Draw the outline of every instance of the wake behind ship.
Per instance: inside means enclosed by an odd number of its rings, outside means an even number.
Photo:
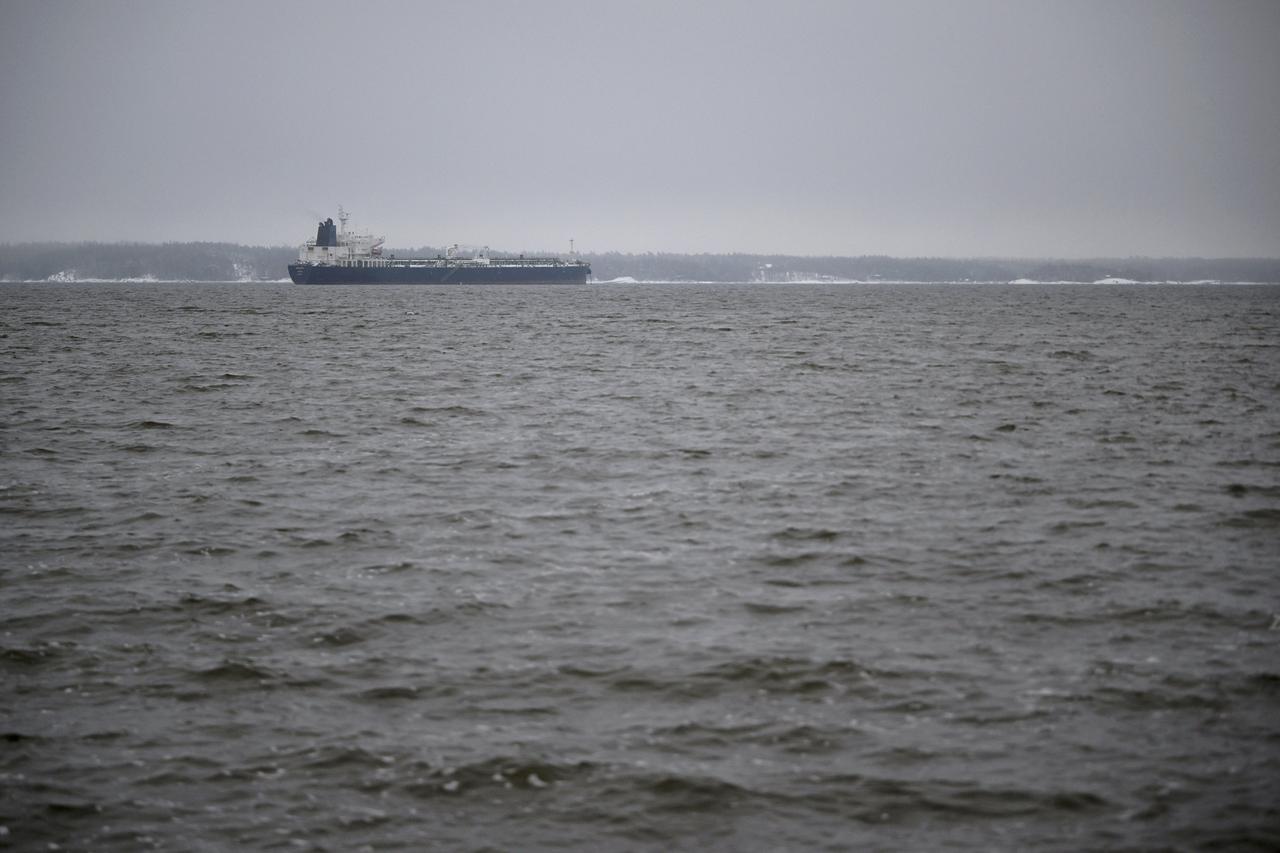
[[[446,255],[433,258],[399,259],[383,255],[383,238],[365,234],[348,232],[346,226],[348,215],[339,207],[340,231],[331,218],[319,223],[316,238],[300,246],[298,260],[288,266],[290,278],[295,284],[584,284],[590,272],[590,264],[573,256],[568,260],[555,257],[490,258],[487,248],[466,258],[455,244]]]

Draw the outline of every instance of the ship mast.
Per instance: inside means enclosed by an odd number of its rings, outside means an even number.
[[[341,226],[341,232],[345,235],[347,227],[347,223],[350,215],[345,211],[341,205],[339,205],[338,209]]]

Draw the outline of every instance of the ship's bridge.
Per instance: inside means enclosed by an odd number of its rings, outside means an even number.
[[[307,241],[300,249],[298,259],[301,263],[326,264],[340,264],[357,262],[366,259],[381,257],[384,238],[365,233],[349,232],[346,228],[348,216],[340,208],[341,231],[336,227],[331,217],[319,223],[316,239]]]

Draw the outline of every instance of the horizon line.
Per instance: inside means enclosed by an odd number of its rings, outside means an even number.
[[[822,253],[799,253],[780,251],[741,250],[719,251],[681,251],[661,249],[629,250],[607,249],[578,249],[577,255],[608,255],[745,256],[799,258],[885,258],[903,260],[1044,261],[1193,260],[1280,262],[1280,255],[1146,254],[1095,254],[1091,255],[1015,254],[892,254],[881,252],[866,252],[858,254]],[[296,249],[299,244],[244,243],[231,240],[142,240],[134,239],[100,240],[87,239],[71,240],[48,239],[0,242],[0,247],[43,246],[81,246],[92,245],[115,246],[224,245],[253,249]],[[543,249],[514,250],[491,248],[494,252],[505,254],[527,254],[532,251],[558,255],[568,253]],[[416,247],[397,247],[393,251],[413,251],[417,249],[444,248],[423,245]]]

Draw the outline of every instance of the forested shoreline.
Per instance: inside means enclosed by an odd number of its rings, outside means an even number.
[[[724,254],[630,253],[582,253],[591,263],[595,280],[742,282],[861,281],[959,282],[974,281],[1092,282],[1109,279],[1142,282],[1246,281],[1251,282],[1280,282],[1280,258],[1132,258],[1066,259],[803,256],[737,253]],[[258,246],[208,242],[164,243],[48,243],[0,244],[0,282],[145,280],[204,282],[222,281],[265,282],[287,279],[287,265],[296,255],[296,247]],[[414,249],[387,249],[400,257],[437,255],[439,247],[421,247]]]

